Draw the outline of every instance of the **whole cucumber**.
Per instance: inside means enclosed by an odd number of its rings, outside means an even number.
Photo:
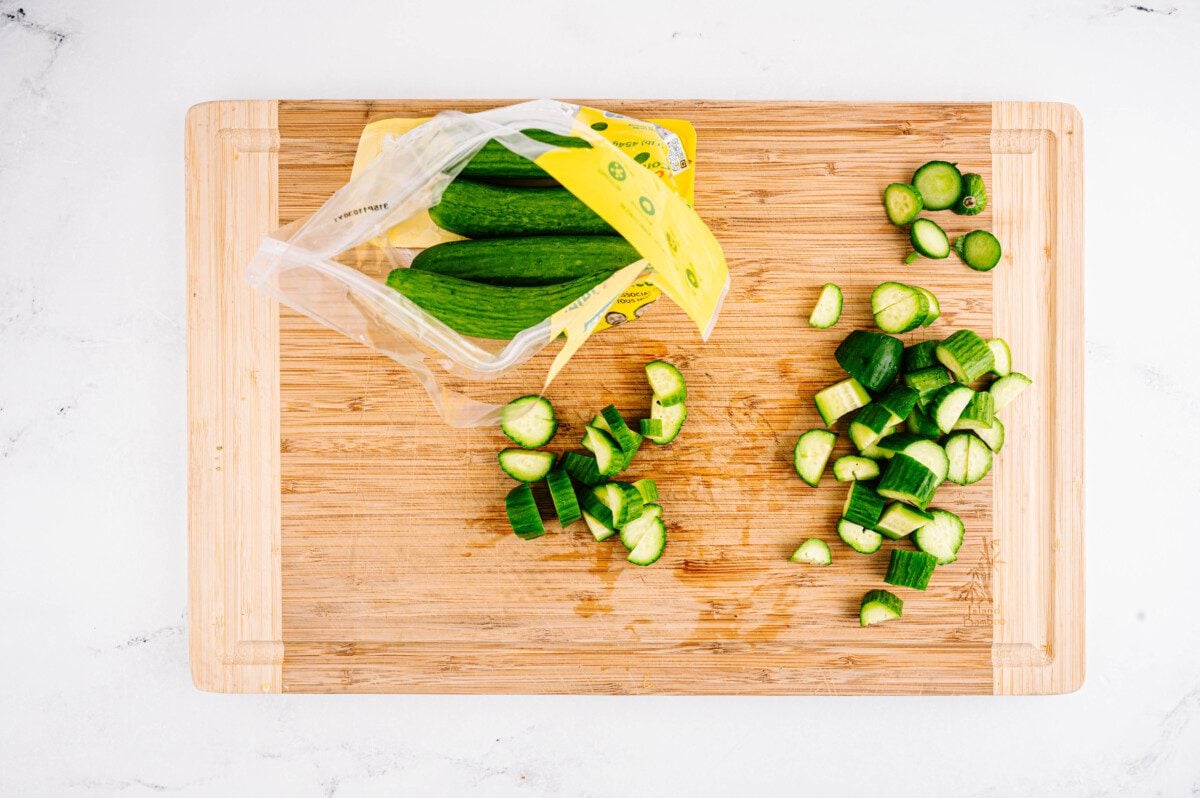
[[[460,176],[482,180],[513,180],[552,179],[543,169],[531,161],[509,150],[498,142],[493,140],[487,142],[484,146],[461,170]],[[531,129],[521,131],[526,135],[541,142],[561,147],[578,148],[587,148],[591,145],[583,139],[555,134],[544,130]]]
[[[622,238],[613,236],[546,236],[538,237],[455,241],[435,245],[419,253],[412,262],[410,268],[494,285],[521,286],[550,285],[576,279],[599,271],[612,272],[640,259],[638,251]]]
[[[555,285],[519,287],[490,285],[410,268],[394,269],[387,278],[387,284],[462,335],[483,338],[505,340],[534,325],[566,306],[609,276],[610,272],[599,271],[571,281]]]
[[[428,210],[432,220],[442,228],[469,238],[495,238],[548,235],[617,235],[611,226],[564,187],[518,187],[486,184],[467,180],[457,179],[447,186],[439,203]]]

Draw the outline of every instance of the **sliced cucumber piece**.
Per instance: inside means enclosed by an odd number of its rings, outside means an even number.
[[[994,418],[994,405],[993,398],[988,392],[976,392],[955,424],[952,430],[970,430],[974,431],[990,429]]]
[[[604,477],[600,473],[595,459],[575,452],[568,452],[563,455],[561,467],[573,478],[578,482],[589,487],[599,484],[604,481]]]
[[[902,283],[889,281],[879,284],[872,293],[871,300],[871,309],[873,315],[885,309],[908,299],[914,289],[910,286]]]
[[[644,505],[640,515],[620,528],[620,540],[627,550],[633,551],[654,520],[662,518],[662,507],[654,502]]]
[[[594,537],[597,542],[602,541],[607,539],[616,533],[616,529],[591,514],[585,509],[582,513],[584,522]]]
[[[600,414],[604,420],[608,431],[624,452],[635,452],[641,441],[641,436],[628,427],[622,416],[614,405],[609,405],[602,410]]]
[[[633,483],[633,487],[640,493],[645,503],[649,504],[657,501],[659,496],[656,483],[653,479],[645,478],[637,480]]]
[[[862,456],[850,455],[844,455],[835,461],[833,467],[833,473],[836,480],[842,482],[862,480],[872,480],[878,477],[881,469],[876,461]]]
[[[932,508],[929,512],[931,518],[930,522],[917,529],[913,537],[913,541],[919,551],[924,552],[934,557],[937,565],[945,565],[956,561],[958,551],[963,543],[965,530],[964,525],[960,518],[952,512]]]
[[[507,448],[498,453],[498,459],[500,467],[507,475],[521,482],[531,483],[543,479],[550,471],[554,464],[556,457],[553,452],[528,450],[519,448]]]
[[[666,528],[660,516],[651,520],[633,548],[627,557],[627,561],[633,564],[641,566],[649,566],[658,560],[664,552],[666,540]]]
[[[829,546],[822,540],[818,538],[809,538],[802,542],[789,559],[793,562],[818,566],[827,566],[831,564],[832,558]]]
[[[902,451],[911,444],[925,440],[920,436],[905,432],[894,432],[881,439],[878,444],[878,448],[886,452],[887,459],[889,459],[897,453]]]
[[[595,426],[589,425],[585,429],[582,445],[595,455],[598,469],[601,474],[607,476],[613,476],[621,472],[626,465],[625,453],[609,433]]]
[[[818,485],[836,442],[837,434],[828,430],[814,429],[803,433],[799,438],[794,448],[794,466],[797,473],[806,484],[814,487]]]
[[[884,581],[890,584],[924,591],[937,565],[936,558],[932,555],[922,551],[910,551],[902,549],[893,549]]]
[[[872,298],[872,308],[875,321],[880,330],[889,333],[903,333],[918,328],[924,320],[929,310],[926,298],[919,290],[910,286],[902,286],[905,294],[897,301],[876,310],[876,297],[874,292]],[[876,293],[885,285],[897,285],[886,283],[876,288]],[[888,295],[892,294],[895,289],[888,289]]]
[[[948,466],[947,455],[941,446],[935,441],[924,438],[907,433],[900,433],[889,436],[879,443],[880,447],[895,454],[901,453],[916,460],[926,466],[936,477],[939,485],[946,477]]]
[[[1005,429],[999,418],[994,418],[990,427],[986,429],[978,429],[974,430],[975,434],[991,449],[993,453],[999,453],[1003,446],[1005,437]]]
[[[971,400],[974,393],[969,387],[961,384],[950,384],[939,390],[932,396],[930,401],[931,417],[943,433],[949,433]]]
[[[915,220],[910,229],[910,240],[914,249],[921,255],[933,259],[943,259],[948,257],[951,247],[948,236],[938,224],[929,219],[922,218]]]
[[[940,303],[935,295],[926,288],[915,286],[925,297],[928,306],[928,310],[926,316],[921,325],[923,327],[929,327],[941,314]]]
[[[838,284],[828,283],[823,286],[816,304],[811,313],[808,322],[810,326],[820,329],[826,329],[835,325],[841,317],[843,302],[842,292]]]
[[[547,474],[546,480],[560,525],[564,528],[581,519],[581,509],[568,473],[561,469],[554,469]]]
[[[950,208],[957,203],[963,191],[963,176],[955,164],[943,161],[930,161],[916,170],[911,182],[923,199],[924,207],[929,210],[944,210]]]
[[[548,443],[555,435],[558,425],[551,403],[542,396],[530,395],[515,399],[502,408],[500,416],[500,427],[503,433],[515,443],[526,449],[535,449]]]
[[[995,375],[1003,377],[1011,373],[1012,369],[1012,358],[1011,351],[1007,342],[1000,338],[989,339],[987,343],[992,352],[994,361],[992,371]]]
[[[879,589],[869,591],[864,594],[860,608],[860,626],[865,627],[900,618],[902,614],[903,602],[900,598],[888,591]]]
[[[908,386],[895,386],[875,402],[886,409],[891,415],[891,425],[901,424],[915,406],[919,395],[918,391]]]
[[[686,386],[683,376],[675,366],[665,361],[657,360],[646,364],[645,372],[654,397],[665,407],[669,407],[684,402],[687,396]]]
[[[661,434],[657,435],[646,434],[646,438],[659,445],[670,444],[678,435],[687,418],[686,406],[682,403],[667,406],[662,404],[656,397],[651,404],[651,420],[659,420],[661,427]]]
[[[943,387],[951,384],[952,380],[943,366],[939,365],[933,365],[904,374],[903,383],[918,392],[918,400],[930,397]]]
[[[920,213],[924,206],[920,192],[910,185],[899,183],[893,183],[884,188],[883,201],[889,220],[898,227],[911,223]]]
[[[993,460],[991,449],[979,438],[972,434],[963,432],[951,436],[947,441],[945,449],[950,465],[947,479],[958,484],[966,485],[973,484],[983,479],[991,469]]]
[[[1032,380],[1025,375],[1018,372],[1013,372],[996,380],[989,388],[989,393],[993,396],[994,412],[998,413],[1003,409],[1021,393],[1032,384]]]
[[[985,185],[981,175],[974,173],[963,174],[963,187],[961,195],[952,208],[955,214],[972,216],[981,213],[987,206],[988,198]]]
[[[860,451],[873,445],[888,433],[892,425],[892,415],[885,407],[873,402],[862,408],[857,414],[849,426],[849,436]]]
[[[508,493],[505,500],[506,511],[510,525],[517,536],[527,540],[536,538],[545,534],[545,529],[543,525],[529,483],[521,483]]]
[[[993,463],[993,455],[991,449],[977,436],[972,435],[969,442],[967,466],[966,471],[967,484],[973,484],[982,480],[991,470]]]
[[[889,459],[893,454],[882,449],[877,444],[864,449],[859,452],[860,456],[873,460],[877,462],[881,460]]]
[[[904,502],[923,509],[928,505],[941,481],[933,470],[913,457],[903,453],[897,453],[890,460],[877,487],[877,492],[883,497]]]
[[[618,528],[641,515],[644,504],[641,493],[631,484],[617,481],[611,481],[592,488],[592,494],[611,514],[612,520],[611,525]],[[601,513],[592,512],[603,521],[609,520]]]
[[[818,392],[814,397],[814,401],[821,416],[827,426],[831,426],[842,416],[868,404],[870,400],[869,394],[859,382],[852,377],[845,380],[840,381]]]
[[[881,515],[879,521],[875,524],[874,529],[890,539],[900,539],[910,534],[931,522],[932,518],[930,514],[899,502],[894,502],[887,505]]]
[[[883,536],[876,532],[842,518],[838,523],[837,531],[840,538],[855,551],[864,554],[871,554],[879,550],[882,545]]]
[[[873,331],[855,330],[850,333],[835,350],[835,359],[846,372],[870,391],[880,391],[892,382],[899,370],[904,350],[903,343],[897,338]]]
[[[652,438],[662,436],[662,423],[661,419],[641,419],[639,422],[639,430],[642,436]]]
[[[994,356],[986,341],[970,329],[963,329],[957,331],[938,345],[935,351],[940,362],[947,367],[960,382],[969,384],[991,371],[994,365]]]
[[[977,271],[990,271],[998,264],[1002,256],[1001,244],[993,234],[985,230],[975,230],[955,240],[955,250],[966,265]]]
[[[941,436],[941,431],[933,420],[920,407],[915,407],[907,419],[906,428],[909,433],[922,437],[935,440]]]
[[[935,340],[921,342],[907,346],[904,350],[902,367],[905,372],[914,372],[932,366],[938,365],[935,350],[939,342]]]
[[[869,483],[856,481],[851,484],[843,507],[842,518],[847,521],[869,528],[873,528],[879,520],[886,501],[874,489]]]

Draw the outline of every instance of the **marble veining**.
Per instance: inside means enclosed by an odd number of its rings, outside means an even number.
[[[72,3],[65,0],[0,0],[0,635],[0,796],[657,795],[1200,796],[1200,629],[1195,620],[1200,454],[1195,312],[1200,280],[1193,194],[1200,183],[1200,1],[1019,0],[1005,4],[799,3],[738,7],[720,2],[561,4],[551,13],[495,3],[287,2]],[[596,96],[836,99],[1064,100],[1079,106],[1085,123],[1087,177],[1088,679],[1079,693],[1056,698],[633,698],[485,696],[221,696],[194,691],[188,674],[186,612],[185,290],[183,248],[183,117],[190,104],[222,97]]]

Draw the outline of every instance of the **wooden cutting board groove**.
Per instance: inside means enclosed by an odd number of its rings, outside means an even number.
[[[654,568],[629,566],[618,543],[596,544],[580,525],[527,543],[508,532],[501,499],[508,486],[493,457],[505,442],[496,430],[450,430],[440,423],[424,392],[401,366],[252,291],[241,274],[263,233],[310,213],[347,180],[361,127],[374,119],[486,108],[503,101],[274,101],[205,103],[188,114],[189,365],[191,652],[196,684],[223,691],[690,693],[1059,693],[1076,689],[1083,679],[1082,127],[1073,107],[1047,103],[891,104],[591,101],[631,115],[686,117],[698,131],[696,208],[724,245],[734,284],[713,337],[702,345],[680,310],[663,299],[635,323],[594,336],[553,385],[550,395],[564,423],[551,449],[576,448],[585,419],[609,401],[636,418],[649,403],[640,365],[658,356],[679,363],[689,380],[689,423],[675,445],[643,448],[632,474],[657,478],[669,522],[669,549]],[[789,463],[798,433],[819,424],[810,396],[840,376],[831,352],[848,330],[869,325],[868,294],[885,278],[924,285],[941,299],[944,317],[915,341],[962,327],[1007,338],[1036,387],[1004,414],[1009,439],[991,476],[975,487],[943,487],[936,502],[963,515],[969,534],[957,562],[938,570],[926,592],[903,591],[905,619],[869,630],[857,627],[858,598],[882,582],[890,543],[874,558],[855,554],[837,540],[834,527],[845,491],[828,476],[819,491],[800,484]],[[990,208],[975,219],[936,214],[953,235],[981,226],[997,232],[1006,257],[992,274],[972,273],[955,259],[902,266],[907,243],[881,213],[879,191],[934,157],[983,174],[993,195]],[[842,284],[847,312],[833,330],[815,331],[803,323],[822,282]],[[500,401],[535,387],[549,352],[502,381],[465,386],[476,396]],[[785,558],[808,535],[830,541],[835,563],[827,569],[803,568]]]

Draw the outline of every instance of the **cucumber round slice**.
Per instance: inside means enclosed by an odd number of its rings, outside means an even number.
[[[527,540],[536,538],[545,534],[545,529],[543,525],[529,483],[522,483],[508,493],[505,500],[506,512],[513,531],[517,536]]]
[[[685,404],[681,402],[670,406],[663,405],[656,397],[651,404],[651,420],[659,420],[661,427],[661,435],[646,435],[646,438],[659,445],[670,444],[678,435],[687,418],[687,412]]]
[[[869,391],[881,391],[892,382],[898,372],[905,351],[903,344],[899,339],[877,332],[865,330],[853,330],[839,345],[835,351],[835,359],[846,372]]]
[[[546,480],[560,525],[564,528],[581,519],[581,509],[569,475],[564,469],[554,469],[547,475]]]
[[[925,208],[929,210],[943,210],[951,208],[959,199],[963,192],[963,176],[955,164],[943,161],[931,161],[918,168],[912,177],[912,183],[922,198]]]
[[[886,590],[872,590],[864,594],[860,608],[860,626],[865,627],[874,625],[898,618],[902,616],[903,601],[897,596]]]
[[[915,221],[910,228],[910,239],[914,248],[919,254],[932,259],[943,259],[948,257],[951,248],[948,236],[941,227],[931,220],[923,218]]]
[[[981,480],[990,472],[993,462],[992,451],[981,439],[972,434],[964,432],[950,436],[946,444],[945,449],[949,462],[948,480],[963,485],[973,484]]]
[[[542,396],[530,395],[515,399],[501,409],[500,420],[500,428],[513,442],[526,449],[535,449],[548,443],[555,435],[558,425],[551,403]]]
[[[953,513],[938,509],[930,509],[931,520],[916,531],[912,538],[919,551],[926,552],[934,557],[937,565],[945,565],[955,561],[964,539],[964,525],[961,519]]]
[[[665,548],[666,538],[666,528],[660,516],[652,519],[627,557],[627,561],[633,564],[641,566],[650,566],[661,557]]]
[[[961,195],[952,208],[955,214],[972,216],[980,213],[987,207],[988,197],[985,185],[981,175],[974,173],[963,174],[963,186]]]
[[[789,559],[793,562],[818,566],[829,566],[832,561],[832,556],[828,545],[823,540],[816,538],[809,538],[802,542]]]
[[[874,310],[874,295],[873,299],[873,313],[876,324],[882,331],[894,334],[908,332],[920,326],[928,315],[929,307],[925,296],[916,288],[909,286],[903,286],[906,293],[902,299],[877,311]]]
[[[914,289],[910,286],[902,283],[889,281],[879,284],[872,293],[871,300],[871,308],[872,314],[878,313],[909,298]]]
[[[644,505],[640,515],[620,528],[620,540],[627,550],[631,551],[635,549],[642,537],[650,528],[654,520],[662,518],[662,507],[654,503]]]
[[[841,518],[838,524],[837,530],[840,538],[855,551],[864,554],[872,554],[880,549],[884,537],[877,532]]]
[[[990,427],[986,429],[977,429],[973,432],[991,449],[993,453],[999,453],[1003,447],[1005,436],[1005,429],[999,418],[994,418]],[[835,475],[836,473],[836,462],[835,464]]]
[[[981,439],[974,435],[969,435],[968,452],[966,472],[966,484],[973,484],[982,480],[991,470],[993,463],[992,451]]]
[[[535,451],[518,448],[506,448],[498,453],[498,461],[501,468],[507,475],[521,482],[530,483],[538,481],[547,476],[554,464],[556,457],[553,452],[543,451]]]
[[[657,360],[649,363],[644,367],[646,375],[654,396],[663,406],[667,407],[684,402],[687,396],[686,386],[683,376],[675,366],[665,361]]]
[[[923,327],[929,327],[941,314],[940,303],[935,295],[930,290],[918,286],[914,287],[925,296],[928,307],[928,310],[925,318],[920,325]]]
[[[985,230],[976,230],[958,238],[955,242],[955,250],[966,265],[977,271],[990,271],[998,264],[1002,256],[1001,244],[993,234]]]
[[[799,438],[794,448],[794,466],[797,473],[806,484],[814,487],[818,485],[837,439],[837,434],[828,430],[814,429],[803,433]]]
[[[932,418],[943,433],[950,433],[975,393],[968,386],[952,383],[939,390],[932,396],[930,404]]]
[[[843,297],[840,287],[832,283],[827,283],[823,287],[816,304],[811,313],[808,322],[810,326],[820,329],[826,329],[835,325],[841,317],[843,302]]]
[[[889,584],[925,591],[937,564],[936,559],[932,554],[921,551],[910,551],[902,549],[893,549],[884,581]]]
[[[876,461],[862,456],[852,455],[844,455],[835,461],[833,467],[833,473],[836,480],[842,482],[862,480],[872,480],[878,477],[881,469]]]
[[[889,220],[898,227],[911,223],[920,213],[924,207],[923,199],[919,191],[911,185],[899,183],[894,183],[887,186],[884,191],[883,201]]]

